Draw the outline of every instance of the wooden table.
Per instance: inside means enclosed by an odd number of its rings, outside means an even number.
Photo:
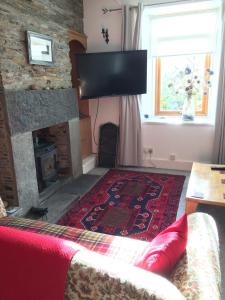
[[[199,203],[210,205],[225,206],[225,171],[212,171],[211,168],[212,166],[225,167],[225,165],[218,165],[198,163],[194,162],[192,168],[186,196],[186,213],[188,214],[192,213],[196,211]]]

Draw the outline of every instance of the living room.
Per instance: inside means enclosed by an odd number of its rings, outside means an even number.
[[[187,254],[183,255],[186,247],[179,241],[177,248],[183,248],[178,256],[172,248],[172,258],[177,257],[169,276],[170,280],[159,282],[150,275],[138,270],[147,268],[136,262],[130,278],[120,270],[114,271],[129,299],[150,299],[153,290],[157,299],[207,299],[217,299],[225,297],[224,283],[225,277],[224,262],[225,256],[223,191],[225,155],[223,148],[223,83],[224,62],[220,55],[224,51],[221,37],[224,25],[220,19],[223,12],[222,1],[156,1],[92,0],[17,0],[2,0],[0,7],[0,194],[9,217],[0,219],[0,227],[42,233],[42,238],[50,232],[43,221],[38,230],[35,224],[37,219],[54,223],[51,235],[55,235],[62,225],[72,229],[70,240],[77,243],[78,230],[86,230],[92,245],[81,239],[81,245],[97,253],[94,262],[88,260],[89,252],[82,257],[72,266],[69,275],[73,279],[75,267],[82,268],[82,263],[103,274],[110,274],[110,270],[103,266],[111,263],[102,259],[103,250],[94,248],[94,234],[105,234],[110,236],[112,257],[118,250],[115,245],[120,244],[124,251],[121,261],[132,264],[131,255],[138,257],[148,244],[167,230],[182,218],[186,208],[189,222]],[[124,53],[129,50],[136,51],[147,50],[147,64],[146,92],[141,96],[110,92],[106,95],[91,96],[89,100],[82,99],[81,89],[82,83],[77,76],[75,56],[80,53],[85,56],[89,53]],[[116,138],[116,150],[113,166],[99,164],[100,134],[102,126],[113,123],[119,133]],[[161,294],[153,288],[146,288],[147,278],[171,291],[171,296]],[[68,283],[65,299],[89,299],[83,290],[70,292]],[[35,43],[39,40],[44,44],[43,59],[37,58]],[[185,279],[180,277],[187,259],[194,260]],[[121,282],[129,281],[136,293],[134,298]],[[140,42],[133,46],[127,35],[140,34],[132,38]],[[109,297],[125,299],[114,291]],[[139,287],[135,280],[137,274],[143,281]],[[205,250],[204,255],[196,251],[197,245]],[[3,292],[3,299],[14,299],[10,295]],[[193,292],[186,291],[186,285],[192,285]],[[58,299],[49,292],[46,299]],[[103,299],[99,292],[92,299]],[[199,261],[197,271],[193,270],[197,259]],[[146,294],[138,294],[139,289],[145,290]],[[188,69],[194,61],[194,71]],[[192,104],[185,109],[186,100]],[[202,270],[199,266],[206,264],[207,268]],[[211,170],[212,164],[220,169]],[[178,69],[180,76],[173,76]],[[173,60],[168,68],[168,59]],[[200,271],[208,275],[199,276]],[[62,238],[69,239],[63,232]],[[212,233],[217,226],[218,233]],[[185,27],[186,32],[179,35]],[[163,98],[166,89],[167,95]]]

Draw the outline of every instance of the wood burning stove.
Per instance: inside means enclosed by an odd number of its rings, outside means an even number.
[[[57,167],[57,149],[54,143],[49,143],[45,141],[41,140],[40,141],[36,138],[35,137],[34,146],[34,150],[36,166],[38,185],[39,192],[43,192],[42,191],[53,183],[57,181],[58,176]]]

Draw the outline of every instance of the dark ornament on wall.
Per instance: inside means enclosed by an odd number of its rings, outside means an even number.
[[[109,42],[109,37],[108,28],[102,28],[102,31],[101,32],[106,43],[108,44]]]

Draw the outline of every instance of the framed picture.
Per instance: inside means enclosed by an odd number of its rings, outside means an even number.
[[[29,31],[27,31],[28,50],[29,62],[31,64],[44,65],[48,65],[50,66],[54,64],[53,55],[53,39],[50,37],[46,35],[41,34]]]

